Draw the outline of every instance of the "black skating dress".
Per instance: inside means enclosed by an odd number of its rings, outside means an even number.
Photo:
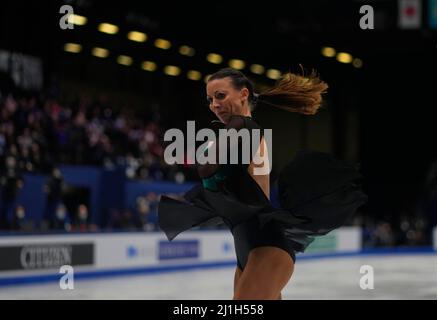
[[[161,196],[158,211],[160,228],[164,231],[170,241],[182,232],[196,226],[209,226],[225,223],[233,235],[238,266],[243,270],[247,262],[249,252],[256,247],[265,246],[273,246],[286,250],[295,261],[295,252],[303,252],[316,236],[324,235],[342,225],[362,205],[368,200],[361,187],[362,176],[356,166],[334,158],[330,154],[311,150],[300,150],[281,172],[278,179],[278,187],[280,208],[273,207],[261,188],[248,172],[248,164],[211,165],[213,172],[210,176],[202,178],[202,183],[195,186],[184,195],[186,202],[176,200],[166,196]],[[251,117],[232,116],[230,128],[247,128],[250,132],[254,129],[263,130]],[[236,147],[241,151],[241,143]]]

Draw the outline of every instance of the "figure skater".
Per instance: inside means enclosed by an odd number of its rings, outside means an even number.
[[[225,223],[233,235],[237,260],[234,282],[234,299],[252,300],[267,299],[281,299],[281,292],[292,276],[295,262],[295,252],[303,252],[316,236],[323,235],[341,226],[367,199],[360,186],[362,176],[356,166],[334,158],[329,154],[310,150],[299,150],[291,161],[281,172],[278,179],[279,197],[281,208],[274,208],[269,201],[270,189],[269,174],[255,176],[254,171],[257,165],[252,161],[248,164],[208,164],[198,165],[198,172],[203,182],[194,187],[185,194],[186,203],[162,195],[158,209],[160,226],[170,240],[174,239],[179,233],[197,226]],[[307,76],[288,73],[272,88],[263,93],[255,94],[253,85],[243,73],[226,67],[209,77],[206,88],[209,107],[219,120],[222,128],[239,130],[245,128],[250,130],[263,128],[251,117],[254,107],[274,107],[311,116],[317,112],[328,86],[313,73]],[[256,148],[250,152],[267,152],[266,143],[262,134]],[[215,144],[217,158],[221,151],[218,139]],[[241,142],[236,148],[241,151]]]

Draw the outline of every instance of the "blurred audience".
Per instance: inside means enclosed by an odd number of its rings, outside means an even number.
[[[0,160],[5,161],[7,157],[14,157],[17,162],[17,168],[23,172],[39,172],[48,173],[55,164],[95,165],[108,167],[119,166],[125,166],[127,178],[156,181],[169,180],[179,183],[186,180],[186,172],[194,169],[180,166],[169,166],[162,160],[163,150],[161,143],[163,131],[158,123],[148,120],[148,116],[134,113],[129,107],[122,107],[117,111],[101,102],[95,101],[85,97],[80,98],[77,103],[71,106],[64,105],[55,99],[32,95],[14,96],[10,94],[0,99]],[[190,171],[187,175],[192,177]]]
[[[363,232],[363,248],[384,247],[417,246],[425,246],[430,244],[426,228],[427,224],[425,220],[414,215],[412,216],[402,216],[399,223],[386,221],[377,220],[369,217],[362,219],[362,224],[358,224],[358,226],[362,226]]]

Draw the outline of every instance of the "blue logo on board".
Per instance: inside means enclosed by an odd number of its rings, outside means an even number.
[[[126,250],[126,254],[128,258],[133,258],[137,256],[138,256],[138,250],[135,246],[131,245],[129,245]]]
[[[159,260],[181,259],[186,258],[199,258],[199,240],[182,240],[169,242],[164,240],[159,242]]]

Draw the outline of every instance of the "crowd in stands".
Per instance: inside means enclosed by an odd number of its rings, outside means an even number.
[[[0,94],[0,224],[0,229],[21,229],[32,230],[37,228],[24,218],[26,209],[14,201],[23,186],[22,174],[31,173],[46,174],[52,176],[46,186],[47,202],[45,216],[49,217],[47,221],[38,226],[41,230],[61,227],[65,230],[83,230],[88,210],[86,204],[78,204],[73,208],[66,208],[62,201],[52,199],[61,199],[62,188],[56,178],[59,174],[58,164],[101,166],[107,168],[122,167],[128,179],[135,179],[143,181],[170,181],[181,183],[196,176],[193,167],[178,165],[169,165],[164,162],[162,140],[163,128],[147,109],[135,112],[129,107],[114,108],[100,101],[95,101],[86,96],[78,97],[75,102],[70,104],[62,103],[57,99],[39,94]],[[150,216],[144,211],[152,211],[152,217],[154,208],[146,210],[143,200],[142,209],[133,215],[129,210],[122,212],[111,212],[107,228],[130,228],[133,223],[137,229],[156,229],[156,222],[143,222],[145,216]],[[96,225],[85,228],[95,229]]]
[[[41,95],[26,95],[18,96],[8,95],[0,97],[0,158],[3,172],[12,167],[21,172],[50,172],[54,164],[97,165],[109,167],[117,165],[126,166],[126,174],[129,178],[155,181],[164,180],[182,182],[186,179],[185,174],[188,168],[181,169],[176,166],[169,166],[162,160],[163,148],[161,143],[163,131],[159,123],[151,120],[146,107],[140,114],[133,112],[129,107],[122,107],[116,111],[111,107],[85,97],[81,97],[72,105],[61,104],[57,99],[47,98]]]

